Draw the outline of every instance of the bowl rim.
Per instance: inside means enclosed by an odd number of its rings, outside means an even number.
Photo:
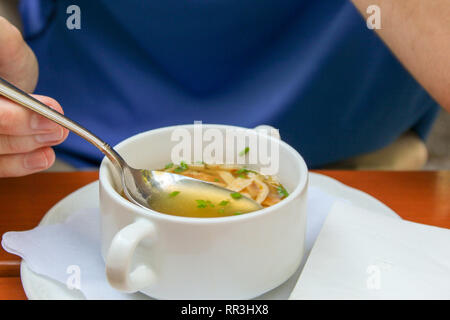
[[[309,178],[309,172],[306,164],[303,158],[295,149],[285,142],[277,138],[267,135],[267,139],[272,140],[279,144],[283,147],[299,161],[300,167],[300,181],[288,197],[276,204],[256,211],[240,215],[221,217],[214,217],[204,218],[177,216],[163,213],[141,207],[122,197],[113,187],[111,183],[107,178],[107,173],[112,176],[109,170],[113,165],[109,159],[105,156],[100,164],[99,173],[99,184],[110,197],[115,200],[122,206],[144,217],[151,217],[157,220],[191,224],[209,224],[233,222],[240,222],[264,216],[276,211],[286,206],[302,194],[306,192]],[[182,124],[154,129],[139,133],[128,138],[115,145],[114,148],[120,149],[121,147],[134,141],[145,137],[166,131],[170,131],[181,127],[185,128],[194,127],[194,124]],[[216,124],[203,124],[204,128],[221,128],[250,129],[242,127],[230,125]],[[258,135],[263,134],[255,131]]]

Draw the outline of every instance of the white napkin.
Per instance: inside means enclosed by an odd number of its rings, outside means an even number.
[[[26,261],[28,267],[37,274],[43,275],[67,285],[68,289],[80,289],[87,299],[128,299],[130,295],[122,293],[110,287],[106,279],[105,266],[100,253],[100,218],[99,209],[86,209],[81,212],[77,212],[70,216],[64,223],[40,226],[28,231],[18,232],[6,232],[2,238],[2,246],[8,252],[18,255]]]
[[[2,245],[5,250],[21,257],[26,261],[28,267],[36,273],[53,279],[73,289],[79,289],[87,299],[133,299],[142,298],[141,294],[127,294],[117,291],[111,287],[107,281],[105,273],[105,266],[100,254],[100,216],[98,208],[92,208],[72,213],[64,223],[40,226],[28,231],[18,232],[6,232],[2,238]],[[306,252],[310,250],[333,203],[337,198],[315,187],[310,186],[308,190]],[[291,283],[286,283],[284,290],[292,290],[299,273],[299,270]],[[277,298],[277,294],[272,292],[271,298]],[[75,278],[79,274],[79,279]]]
[[[333,206],[316,241],[290,299],[450,299],[450,230],[387,217],[338,201]]]

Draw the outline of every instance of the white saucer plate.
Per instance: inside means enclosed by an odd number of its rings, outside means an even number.
[[[21,279],[23,287],[28,299],[35,300],[55,300],[74,299],[78,300],[85,299],[84,295],[80,291],[68,289],[65,285],[41,275],[36,274],[28,268],[25,261],[21,262]],[[314,173],[310,173],[310,186],[318,187],[332,195],[349,201],[353,204],[366,209],[390,216],[400,218],[397,214],[378,200],[363,192],[345,185],[336,180],[321,174]],[[49,210],[40,222],[40,225],[45,225],[63,222],[72,214],[86,208],[99,207],[98,188],[98,180],[83,187],[72,193],[60,201]],[[285,283],[257,298],[262,300],[271,299],[279,299],[284,300],[288,298],[295,285],[300,273],[302,265],[297,272],[289,279]],[[133,298],[140,299],[152,299],[149,297],[138,293],[133,295]]]

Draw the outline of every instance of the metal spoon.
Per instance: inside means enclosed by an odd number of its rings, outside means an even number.
[[[168,212],[176,208],[186,208],[186,197],[173,197],[174,191],[185,194],[189,193],[192,199],[229,199],[232,191],[213,184],[181,175],[146,169],[136,169],[128,165],[125,161],[111,146],[77,123],[42,103],[0,77],[0,94],[5,97],[49,119],[75,133],[95,146],[112,162],[119,172],[124,192],[127,198],[139,206],[152,209],[163,213],[176,214],[176,212]],[[262,209],[261,205],[249,198],[243,196],[238,200],[232,199],[229,203],[228,212],[235,212],[244,213]],[[196,202],[192,200],[192,205],[197,206]],[[177,201],[184,201],[177,204]]]

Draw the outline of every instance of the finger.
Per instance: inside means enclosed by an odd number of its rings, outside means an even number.
[[[54,163],[55,159],[55,155],[53,150],[49,147],[46,147],[33,151],[29,153],[22,154],[4,155],[0,156],[0,177],[17,177],[26,175],[34,173],[48,168]]]
[[[38,73],[38,64],[34,53],[24,40],[19,30],[7,20],[0,16],[0,45],[0,71],[0,75],[21,89],[27,92],[32,92],[37,83]]]
[[[30,136],[4,136],[0,135],[0,155],[8,154],[12,154],[27,153],[40,148],[44,146],[54,146],[63,142],[67,136],[67,131],[64,131],[61,127],[57,127],[54,131],[47,133]]]
[[[0,97],[0,135],[29,135],[47,133],[55,130],[59,126],[54,122],[40,115],[17,104],[12,101],[2,97]],[[58,102],[52,98],[38,95],[31,95],[38,100],[57,111],[63,113],[62,109]]]
[[[21,47],[24,41],[20,31],[4,17],[0,16],[0,41],[8,45],[0,47],[0,59],[5,57],[10,59],[15,57],[18,53],[18,50],[21,50]]]

